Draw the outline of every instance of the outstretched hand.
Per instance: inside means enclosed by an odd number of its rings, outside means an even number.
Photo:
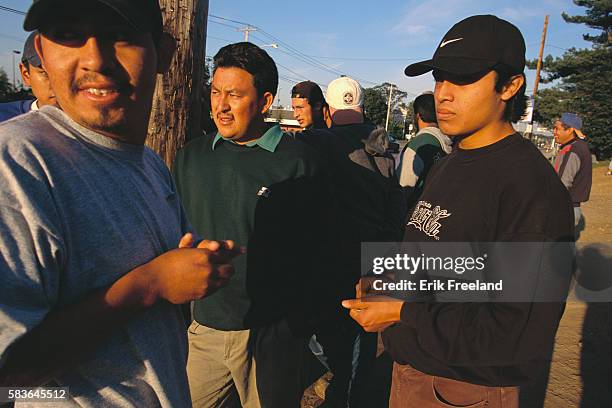
[[[193,247],[195,242],[192,234],[187,234],[180,239],[178,249],[171,250],[159,256],[142,267],[149,278],[150,283],[155,299],[161,298],[175,304],[182,304],[205,297],[227,284],[234,272],[234,268],[231,262],[234,258],[245,253],[245,248],[239,247],[232,241],[216,241],[204,240],[198,243],[197,247]]]
[[[361,289],[368,286],[368,282],[359,282],[356,287],[356,298],[342,301],[342,306],[350,310],[350,315],[366,332],[376,332],[385,330],[388,327],[400,321],[401,310],[404,302],[391,297],[378,295],[364,296]]]

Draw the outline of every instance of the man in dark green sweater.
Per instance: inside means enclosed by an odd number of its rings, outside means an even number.
[[[316,152],[303,142],[284,135],[277,125],[271,126],[264,121],[264,115],[271,105],[277,90],[278,74],[274,62],[265,51],[250,43],[236,43],[222,48],[216,56],[211,92],[212,116],[218,128],[218,134],[195,139],[179,152],[174,165],[174,173],[178,190],[194,229],[206,238],[226,237],[247,248],[247,254],[234,262],[235,274],[227,286],[212,297],[195,302],[193,322],[189,329],[189,349],[188,372],[192,399],[195,407],[229,406],[237,400],[245,407],[298,407],[301,396],[301,361],[307,338],[312,332],[311,328],[326,303],[321,277],[330,262],[323,254],[331,247],[325,240],[330,238],[329,195],[321,176],[323,171]],[[307,301],[317,288],[316,311]]]

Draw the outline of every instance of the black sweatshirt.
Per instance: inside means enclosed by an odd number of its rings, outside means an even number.
[[[336,261],[346,278],[340,289],[339,299],[345,299],[354,296],[354,288],[360,277],[360,255],[362,242],[395,242],[401,238],[406,209],[404,197],[396,175],[394,158],[385,152],[385,145],[388,141],[386,133],[371,123],[336,125],[328,129],[307,130],[295,136],[317,149],[326,161],[334,201],[335,221],[337,223],[338,235],[335,245],[339,248]]]
[[[457,149],[441,161],[432,169],[423,193],[406,227],[404,242],[534,242],[571,241],[573,234],[572,204],[568,193],[550,165],[532,143],[515,133],[492,145],[472,150]],[[408,364],[427,374],[490,386],[513,386],[528,383],[537,376],[545,360],[550,357],[558,324],[563,312],[564,303],[403,303],[401,322],[387,329],[382,335],[386,349],[398,364]],[[423,214],[429,214],[430,219],[424,221]]]

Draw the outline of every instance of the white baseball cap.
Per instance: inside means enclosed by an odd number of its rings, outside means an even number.
[[[354,109],[362,107],[364,102],[364,93],[362,88],[358,82],[351,78],[345,76],[336,79],[329,83],[326,93],[325,99],[330,107],[337,110]]]

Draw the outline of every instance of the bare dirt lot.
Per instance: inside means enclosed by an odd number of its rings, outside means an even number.
[[[548,408],[559,407],[612,407],[612,302],[592,302],[588,303],[578,300],[573,300],[568,303],[558,331],[544,406]],[[599,248],[605,265],[610,265],[612,257],[611,249],[612,245],[612,176],[606,176],[607,166],[596,166],[593,170],[593,184],[590,200],[583,205],[585,227],[578,242],[584,254],[591,248]],[[604,287],[610,287],[610,279],[612,275],[612,267],[606,271],[607,277]],[[536,404],[526,406],[540,406]]]
[[[612,407],[612,302],[585,302],[573,293],[572,298],[568,303],[557,334],[554,352],[549,370],[539,383],[522,393],[521,407],[570,408],[576,407],[591,408]],[[578,242],[581,253],[588,255],[595,254],[599,265],[610,265],[612,257],[612,176],[606,176],[607,166],[600,165],[593,168],[593,183],[590,201],[583,205],[584,227]],[[369,406],[373,408],[383,408],[387,406],[391,364],[388,357],[380,348],[377,368],[372,385],[372,400]],[[316,396],[311,385],[306,391],[302,403],[302,408],[317,408],[323,401]],[[312,381],[323,372],[316,361],[312,359]],[[612,268],[609,268],[603,287],[611,288],[607,292],[612,291]],[[612,299],[612,295],[607,295],[607,299]],[[594,289],[602,289],[600,285]]]

